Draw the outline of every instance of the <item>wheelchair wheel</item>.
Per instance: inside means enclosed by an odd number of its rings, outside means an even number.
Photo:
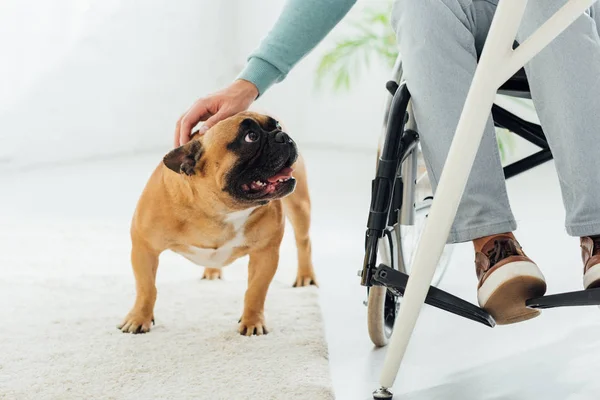
[[[393,329],[394,324],[399,307],[399,299],[383,286],[371,286],[368,290],[367,310],[368,330],[371,340],[375,346],[380,347],[387,345]],[[398,261],[399,252],[398,231],[398,224],[392,228],[387,230],[384,235],[379,241],[378,252],[378,260],[382,263],[392,268],[396,269],[400,268]]]
[[[412,223],[405,223],[402,220],[400,224],[400,248],[401,256],[399,260],[402,264],[400,271],[410,275],[415,251],[421,237],[423,229],[433,201],[433,190],[429,178],[420,146],[415,149],[416,163],[415,186],[413,207],[414,211]],[[449,263],[453,250],[453,246],[446,245],[441,256],[432,281],[432,286],[437,286],[441,281]]]
[[[410,267],[413,261],[414,253],[419,242],[425,222],[433,200],[431,186],[419,146],[410,157],[417,157],[417,165],[414,190],[413,208],[414,212],[410,222],[404,225],[402,221],[392,227],[388,227],[384,235],[379,241],[378,252],[378,262],[410,275]],[[375,346],[382,347],[387,345],[391,336],[396,317],[399,309],[401,298],[394,295],[383,286],[373,286],[368,289],[367,312],[369,337]],[[432,285],[437,286],[443,277],[449,263],[453,248],[447,244],[444,250],[433,278]],[[405,205],[410,207],[410,203]]]

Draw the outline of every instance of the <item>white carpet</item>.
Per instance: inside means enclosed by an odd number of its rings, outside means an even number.
[[[156,323],[149,334],[136,336],[119,332],[115,326],[128,311],[134,299],[133,278],[129,264],[128,225],[113,226],[99,223],[93,226],[62,222],[56,225],[40,221],[33,226],[0,225],[0,399],[20,400],[31,399],[300,399],[312,400],[333,399],[321,313],[318,302],[318,290],[314,288],[291,288],[296,260],[288,249],[282,265],[269,293],[266,308],[268,336],[244,338],[236,332],[245,286],[245,259],[225,269],[225,281],[200,281],[201,269],[175,254],[164,254],[158,274],[158,298],[155,311]]]

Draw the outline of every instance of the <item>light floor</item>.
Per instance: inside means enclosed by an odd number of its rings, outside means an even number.
[[[396,399],[519,400],[574,400],[597,399],[600,387],[598,368],[600,357],[600,311],[596,307],[548,310],[539,318],[523,324],[490,329],[428,307],[424,307],[394,388]],[[373,156],[369,153],[305,149],[313,201],[313,220],[312,233],[314,260],[321,285],[321,299],[329,345],[331,373],[337,398],[343,400],[367,400],[376,387],[386,349],[373,350],[366,329],[365,289],[360,286],[356,272],[362,265],[364,235],[374,163]],[[48,223],[58,220],[85,222],[113,221],[127,229],[133,208],[146,179],[162,155],[157,153],[72,164],[0,173],[0,221]],[[518,235],[525,251],[542,267],[549,284],[549,292],[576,290],[581,287],[581,265],[578,241],[564,234],[562,203],[552,163],[509,181],[508,186],[514,212],[520,224]],[[441,287],[466,299],[476,302],[472,248],[467,244],[456,247],[452,264]],[[294,243],[289,230],[284,241],[282,259],[288,260],[280,268],[293,268]]]

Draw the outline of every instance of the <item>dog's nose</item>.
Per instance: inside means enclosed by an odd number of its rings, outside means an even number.
[[[275,142],[278,143],[291,143],[293,142],[291,138],[285,133],[281,131],[275,134]]]

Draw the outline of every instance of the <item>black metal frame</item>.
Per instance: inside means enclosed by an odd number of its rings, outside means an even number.
[[[380,155],[375,178],[372,182],[372,196],[365,240],[365,254],[360,284],[368,288],[374,285],[383,285],[396,296],[402,296],[408,279],[407,275],[382,264],[376,265],[379,240],[384,234],[387,227],[392,226],[397,222],[402,203],[403,180],[400,172],[402,163],[418,143],[419,137],[417,132],[405,129],[405,125],[408,120],[407,110],[410,98],[410,93],[405,83],[399,85],[392,80],[385,86],[393,97],[391,101],[385,139]],[[505,178],[511,178],[531,169],[553,158],[541,126],[524,120],[495,104],[491,110],[495,126],[505,128],[540,148],[540,151],[504,167]],[[430,286],[426,303],[491,327],[495,326],[495,321],[490,315],[480,308],[459,298]],[[500,88],[499,93],[525,97],[529,96],[527,81],[522,71],[518,74]]]
[[[365,241],[365,255],[361,277],[361,285],[369,287],[373,285],[373,277],[376,269],[378,242],[383,235],[391,215],[402,206],[401,202],[402,194],[397,195],[398,189],[402,187],[401,175],[397,173],[403,160],[417,144],[418,136],[414,131],[404,136],[404,126],[406,122],[406,112],[410,98],[410,94],[405,84],[399,85],[392,81],[387,83],[387,88],[393,96],[384,144],[379,157],[375,178],[372,182],[372,194]],[[392,210],[391,204],[398,208]]]
[[[520,174],[546,162],[552,159],[552,154],[545,136],[542,130],[541,126],[522,119],[499,106],[493,105],[492,110],[492,114],[495,126],[507,129],[517,135],[535,145],[541,148],[541,150],[531,155],[504,167],[505,178],[510,178]]]

